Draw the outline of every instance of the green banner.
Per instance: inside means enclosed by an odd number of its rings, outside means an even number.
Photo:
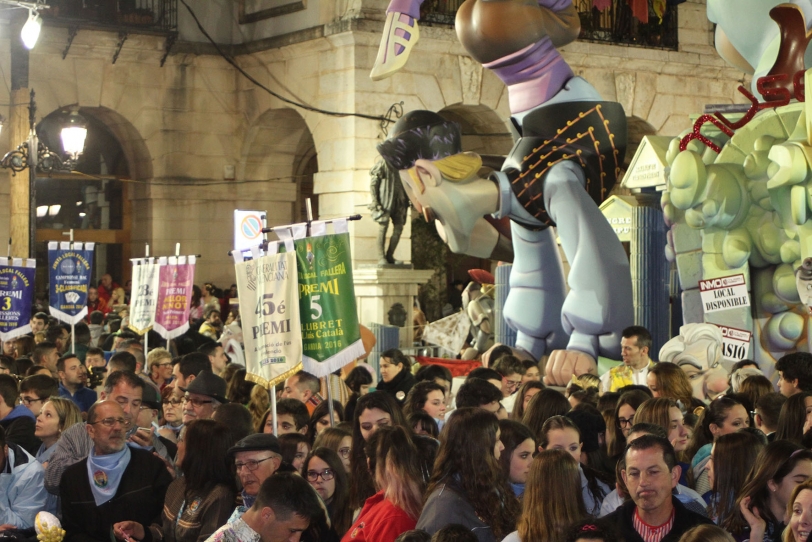
[[[298,281],[303,352],[302,361],[305,371],[319,377],[325,376],[364,355],[365,351],[361,340],[353,281],[349,234],[343,233],[301,239],[294,241],[298,266]]]

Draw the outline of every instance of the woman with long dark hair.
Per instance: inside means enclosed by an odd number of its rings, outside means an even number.
[[[713,444],[708,468],[711,491],[703,497],[708,504],[708,516],[717,524],[731,513],[734,509],[737,494],[743,486],[758,456],[766,445],[766,438],[761,434],[756,434],[746,431],[740,431],[735,433],[720,436]]]
[[[420,470],[420,455],[407,428],[397,426],[393,427],[382,427],[367,439],[365,450],[377,492],[366,501],[356,520],[344,537],[341,542],[359,541],[382,542],[393,542],[401,533],[414,529],[422,508],[422,497],[424,485]]]
[[[410,414],[420,411],[425,412],[434,419],[440,430],[444,421],[446,409],[445,398],[445,391],[444,387],[433,381],[423,381],[415,384],[409,392],[403,405],[403,413],[408,418]]]
[[[616,461],[621,458],[626,446],[626,439],[632,426],[635,422],[635,414],[640,405],[652,397],[640,390],[632,390],[621,395],[614,410],[613,423],[607,423],[607,454]]]
[[[722,435],[732,433],[749,426],[750,420],[748,411],[739,401],[732,397],[726,396],[720,396],[712,401],[704,410],[687,448],[685,455],[686,459],[691,458],[691,471],[694,489],[701,495],[706,493],[711,489],[707,476],[707,462],[709,458],[713,442]]]
[[[349,480],[340,458],[334,451],[327,448],[321,447],[314,450],[305,461],[303,468],[303,475],[319,494],[326,505],[330,521],[330,527],[338,539],[344,536],[352,523],[352,510],[349,504]]]
[[[785,527],[785,515],[790,496],[796,486],[812,478],[812,452],[791,441],[776,440],[766,446],[758,456],[746,482],[737,495],[736,503],[731,513],[720,524],[739,540],[748,539],[752,542],[780,542],[782,533]]]
[[[532,462],[528,477],[522,508],[517,530],[506,537],[503,542],[565,542],[568,527],[587,517],[580,489],[580,474],[577,461],[565,450],[547,450],[538,454]]]
[[[571,408],[570,403],[564,395],[558,391],[551,388],[547,388],[542,390],[531,398],[521,420],[522,423],[531,429],[536,436],[536,441],[540,440],[542,428],[545,422],[550,418],[554,416],[562,416],[568,412]]]
[[[329,408],[329,403],[325,400],[315,407],[312,413],[309,421],[307,425],[307,435],[308,440],[312,445],[318,435],[326,429],[331,427],[330,423]],[[333,404],[334,424],[338,424],[344,421],[345,412],[339,401],[333,399]]]
[[[521,385],[516,395],[512,412],[510,414],[510,419],[521,421],[528,405],[533,396],[534,396],[547,387],[539,380],[530,380]]]
[[[536,443],[535,436],[529,428],[519,422],[512,420],[499,420],[500,440],[504,447],[499,459],[502,470],[516,496],[520,497],[524,493],[528,475],[536,449]]]
[[[234,510],[236,491],[233,474],[227,452],[233,444],[230,429],[218,421],[207,419],[198,419],[186,424],[182,438],[178,443],[179,466],[185,474],[173,481],[167,490],[162,516],[163,528],[163,542],[203,542],[228,520]],[[137,540],[144,540],[145,526],[135,522],[122,522],[115,525],[115,532],[123,532]]]
[[[776,430],[775,440],[789,440],[801,445],[803,436],[807,428],[807,419],[812,411],[812,394],[804,392],[800,392],[789,397],[783,405],[780,412],[777,429]]]
[[[351,478],[350,502],[353,509],[357,509],[363,506],[366,500],[376,492],[372,475],[368,468],[367,459],[364,449],[365,443],[380,427],[397,425],[408,429],[408,425],[399,407],[393,398],[385,392],[375,391],[361,397],[358,401],[352,423]]]
[[[514,530],[519,511],[519,504],[508,484],[499,464],[499,458],[504,447],[499,439],[500,433],[498,421],[495,415],[480,408],[459,408],[451,414],[440,436],[440,446],[427,492],[428,496],[416,527],[433,534],[448,524],[461,524],[473,532],[480,542],[496,542]]]

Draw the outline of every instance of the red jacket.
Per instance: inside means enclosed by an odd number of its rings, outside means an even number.
[[[384,498],[384,493],[381,491],[367,499],[356,521],[342,539],[341,542],[361,541],[378,542],[394,542],[397,537],[404,532],[415,529],[416,520],[408,515],[405,511]]]

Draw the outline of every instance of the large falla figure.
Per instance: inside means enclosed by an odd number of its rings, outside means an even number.
[[[549,354],[545,379],[549,384],[566,385],[573,374],[596,373],[598,355],[619,360],[621,331],[633,323],[632,291],[629,264],[621,244],[598,208],[617,180],[626,147],[626,117],[619,103],[603,101],[597,91],[581,77],[576,77],[555,47],[574,41],[581,27],[572,0],[543,0],[539,2],[468,0],[457,10],[456,29],[460,41],[472,57],[501,78],[508,87],[515,144],[502,169],[485,179],[478,176],[482,162],[477,154],[462,152],[460,127],[429,111],[410,111],[396,123],[389,138],[377,147],[382,157],[399,172],[406,192],[416,209],[432,222],[454,252],[499,259],[511,242],[515,256],[504,314],[508,324],[519,332],[516,346],[537,358]],[[379,54],[371,78],[383,79],[403,67],[418,36],[419,0],[391,0]],[[557,234],[571,268],[567,280],[571,291],[567,292],[556,239]],[[510,242],[493,219],[510,218]]]

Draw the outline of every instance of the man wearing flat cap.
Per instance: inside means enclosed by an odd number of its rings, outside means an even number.
[[[228,450],[228,454],[234,461],[237,475],[243,488],[242,493],[243,504],[237,507],[229,520],[229,524],[239,519],[245,511],[254,504],[263,482],[277,471],[282,463],[281,449],[277,438],[272,434],[257,433],[245,437]]]
[[[202,370],[192,382],[185,388],[180,389],[185,393],[183,400],[182,418],[185,425],[196,419],[211,419],[216,409],[222,404],[229,402],[226,398],[226,381],[209,370]]]

